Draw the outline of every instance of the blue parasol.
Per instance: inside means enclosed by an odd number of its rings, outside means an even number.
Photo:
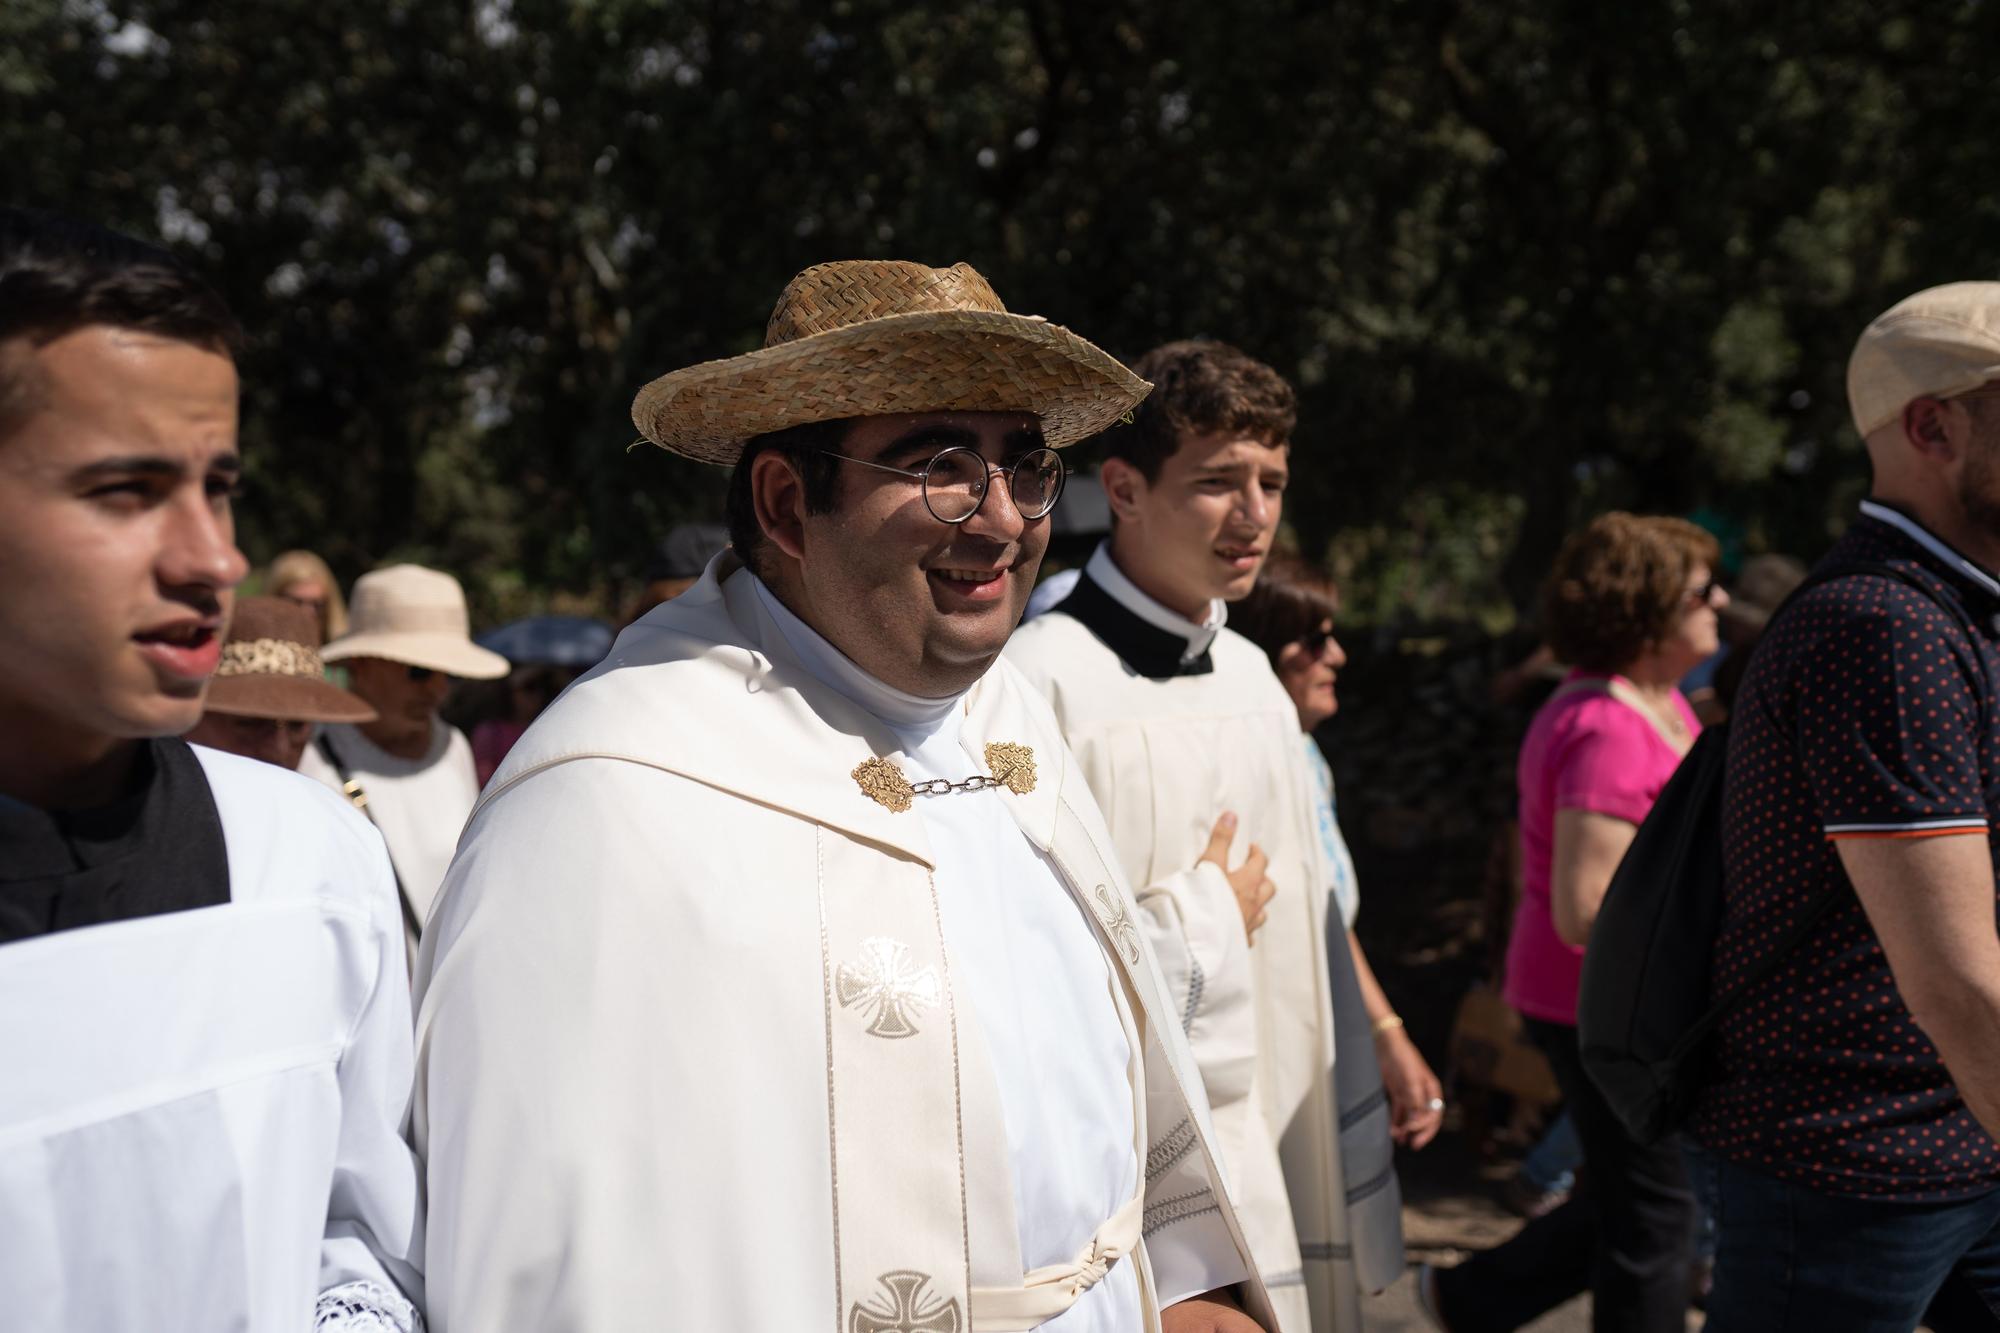
[[[616,635],[608,625],[586,616],[547,614],[523,618],[478,636],[476,643],[507,658],[514,666],[543,665],[586,667],[596,665],[608,652]]]

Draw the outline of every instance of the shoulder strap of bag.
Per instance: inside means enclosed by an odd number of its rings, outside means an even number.
[[[341,779],[341,792],[351,805],[380,830],[369,807],[369,800],[363,785],[352,776],[352,771],[336,752],[328,735],[322,731],[315,740],[315,746]],[[421,935],[422,927],[391,856],[389,860],[396,885],[398,899],[405,925],[413,937]]]

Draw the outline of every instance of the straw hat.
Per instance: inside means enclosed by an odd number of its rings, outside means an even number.
[[[1849,403],[1856,426],[1862,437],[1898,418],[1906,405],[1918,397],[1952,398],[2000,377],[2000,282],[1960,282],[1926,289],[1901,301],[1871,322],[1861,335],[1851,355],[1848,370]]]
[[[810,267],[787,284],[770,318],[762,350],[675,371],[644,386],[633,403],[633,420],[647,440],[697,461],[733,465],[750,436],[818,421],[916,412],[959,411],[1025,411],[1040,416],[1047,444],[1062,447],[1106,429],[1143,399],[1151,386],[1093,344],[1037,316],[1010,314],[983,277],[963,262],[943,270],[903,261],[843,261]]]
[[[357,579],[350,602],[350,632],[327,646],[322,655],[326,661],[378,658],[469,679],[496,679],[509,673],[507,658],[473,644],[469,632],[469,617],[463,592],[457,580],[445,573],[404,563],[375,570]]]
[[[227,715],[315,722],[368,722],[378,715],[365,701],[327,681],[320,654],[317,619],[310,609],[280,597],[246,597],[237,601],[218,666],[204,700],[205,711]]]

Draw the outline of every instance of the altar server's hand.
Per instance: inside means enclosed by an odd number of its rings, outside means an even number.
[[[1216,1291],[1176,1303],[1161,1311],[1161,1333],[1264,1333],[1262,1327],[1245,1312],[1226,1291]]]
[[[1250,845],[1244,862],[1233,871],[1227,865],[1228,850],[1236,828],[1237,818],[1232,812],[1224,812],[1214,826],[1209,843],[1199,860],[1215,864],[1225,875],[1236,897],[1245,927],[1246,937],[1254,943],[1254,935],[1267,918],[1265,909],[1275,892],[1275,887],[1267,877],[1268,859],[1257,845]]]

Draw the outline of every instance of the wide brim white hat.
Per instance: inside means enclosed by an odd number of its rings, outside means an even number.
[[[496,679],[510,672],[509,660],[472,642],[464,594],[456,579],[439,571],[407,564],[372,571],[356,582],[350,602],[350,630],[321,651],[322,660],[333,662],[362,658],[377,658],[469,679]]]

